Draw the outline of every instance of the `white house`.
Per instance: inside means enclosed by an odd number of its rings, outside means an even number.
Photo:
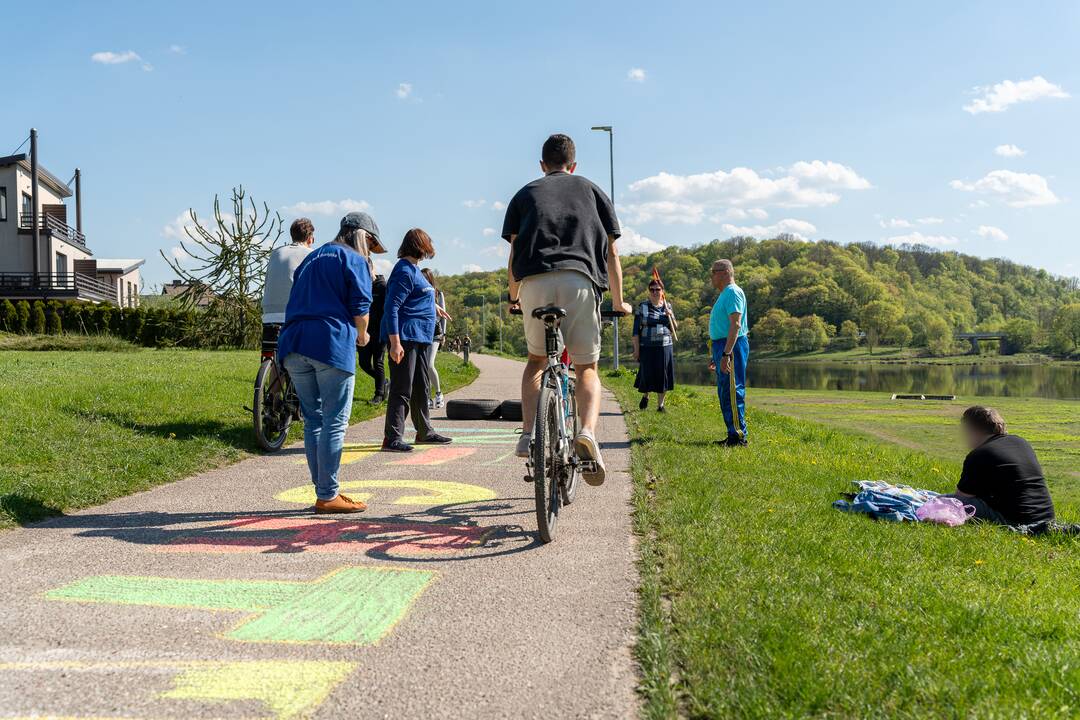
[[[0,299],[63,299],[110,303],[123,307],[138,306],[141,259],[103,259],[94,256],[82,231],[81,212],[81,174],[75,169],[75,193],[67,184],[39,165],[34,169],[36,157],[36,132],[32,131],[32,153],[0,157]],[[75,228],[69,224],[68,206],[64,202],[75,194]],[[36,193],[32,178],[37,173]]]

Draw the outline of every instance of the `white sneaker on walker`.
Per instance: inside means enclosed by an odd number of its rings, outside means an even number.
[[[591,431],[581,430],[574,439],[574,450],[579,460],[590,461],[594,464],[594,470],[587,472],[583,471],[582,476],[588,485],[598,486],[604,483],[606,472],[599,445]]]
[[[435,398],[435,409],[442,408],[444,403],[443,400],[443,395],[441,392],[437,392]]]
[[[531,448],[531,433],[527,433],[523,432],[518,439],[515,451],[515,455],[520,458],[527,458],[530,456]]]

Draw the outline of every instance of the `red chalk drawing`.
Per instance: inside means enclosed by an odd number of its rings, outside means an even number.
[[[323,519],[319,518],[268,518],[254,517],[240,519],[202,529],[176,538],[156,549],[163,552],[213,552],[220,553],[379,552],[397,555],[422,555],[455,552],[481,545],[492,529],[482,527],[449,525],[437,523]]]
[[[393,465],[437,465],[470,456],[476,452],[476,448],[468,447],[440,446],[431,448],[422,452],[411,455],[401,460],[389,463]]]

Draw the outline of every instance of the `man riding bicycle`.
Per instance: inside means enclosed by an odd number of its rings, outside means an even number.
[[[593,461],[582,477],[591,485],[603,484],[606,472],[595,433],[599,415],[601,386],[597,372],[601,343],[600,299],[604,291],[610,288],[613,310],[630,314],[632,308],[623,301],[621,264],[614,244],[621,233],[612,202],[600,188],[586,178],[574,175],[576,150],[571,137],[554,133],[543,145],[540,167],[545,175],[520,189],[507,206],[502,235],[510,244],[508,279],[511,306],[521,306],[529,359],[521,379],[523,428],[516,450],[517,457],[529,457],[540,380],[547,361],[544,321],[531,315],[534,310],[551,304],[561,307],[567,312],[561,323],[561,335],[575,366],[581,428],[574,440],[575,451],[580,460]]]

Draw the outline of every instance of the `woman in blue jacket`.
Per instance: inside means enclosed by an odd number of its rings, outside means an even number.
[[[434,288],[423,276],[418,266],[419,261],[435,256],[430,236],[423,229],[413,228],[406,233],[397,254],[399,258],[388,279],[381,328],[381,339],[389,344],[390,366],[390,385],[384,431],[383,450],[397,452],[410,452],[414,448],[403,440],[405,420],[411,411],[417,444],[446,444],[452,440],[433,432],[428,411],[429,386],[426,370],[437,317],[445,314],[436,306]]]
[[[286,312],[286,321],[278,342],[278,353],[292,380],[300,401],[304,422],[305,453],[316,495],[315,511],[322,513],[358,512],[366,509],[365,504],[339,493],[338,474],[344,438],[351,412],[356,362],[356,347],[366,345],[369,339],[367,330],[372,294],[369,249],[378,243],[378,229],[371,217],[363,213],[351,213],[341,220],[341,228],[335,240],[310,253],[296,269]]]

